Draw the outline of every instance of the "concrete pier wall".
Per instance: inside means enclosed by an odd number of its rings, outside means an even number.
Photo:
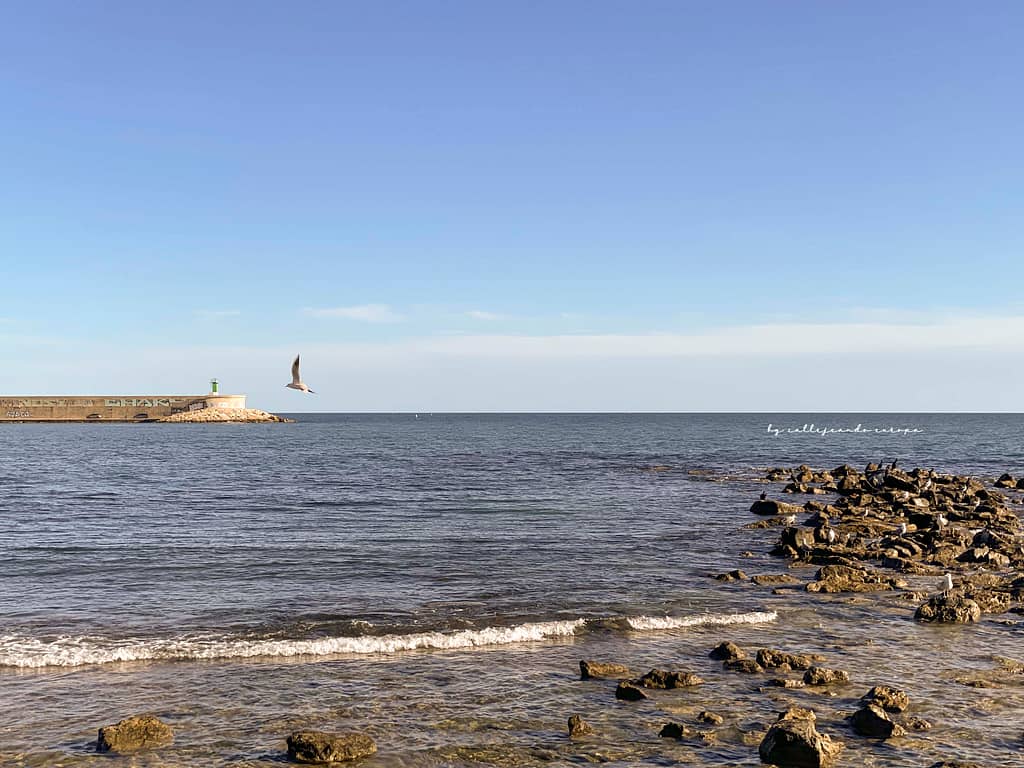
[[[205,394],[201,395],[29,396],[0,396],[0,422],[140,422],[158,419],[180,412],[205,408],[246,408],[246,395]]]

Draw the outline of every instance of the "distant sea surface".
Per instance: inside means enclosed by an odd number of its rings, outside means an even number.
[[[699,764],[756,763],[756,749],[742,743],[744,728],[779,708],[708,664],[707,650],[722,638],[825,652],[841,666],[878,665],[879,683],[894,679],[915,691],[924,708],[943,699],[940,670],[920,662],[953,640],[896,612],[879,615],[851,601],[811,602],[752,587],[724,587],[708,575],[742,566],[748,572],[781,572],[786,564],[766,556],[775,534],[742,529],[757,493],[782,491],[761,481],[765,467],[890,461],[988,477],[1024,469],[1024,417],[1017,415],[856,414],[418,415],[297,414],[294,425],[0,425],[0,765],[108,765],[89,751],[97,727],[143,710],[158,713],[177,729],[176,744],[136,765],[275,765],[286,733],[304,726],[371,732],[381,748],[368,765],[568,764],[598,758],[623,765],[681,759],[680,747],[648,735],[660,717],[644,709],[631,720],[608,692],[573,680],[577,659],[597,655],[655,666],[687,665],[709,679],[703,704],[736,708],[735,734],[688,756]],[[861,746],[847,751],[848,764],[914,765],[969,737],[978,743],[954,753],[999,762],[1008,746],[1018,701],[988,707],[987,739],[974,734],[977,690],[961,688],[962,707],[935,704],[946,727],[928,732],[915,752],[878,755]],[[1013,657],[1020,631],[982,624],[960,633],[960,663],[981,666],[1000,647]],[[603,724],[602,737],[575,747],[561,733],[572,710]]]

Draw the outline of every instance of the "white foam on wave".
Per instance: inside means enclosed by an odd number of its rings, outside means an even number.
[[[136,661],[241,659],[263,657],[279,657],[388,654],[427,649],[460,649],[511,644],[574,636],[591,622],[586,619],[527,623],[506,627],[491,627],[475,630],[370,636],[306,639],[250,640],[195,636],[172,639],[128,639],[116,641],[102,638],[63,636],[51,641],[13,635],[0,636],[0,667],[33,668],[56,667],[74,667]],[[776,612],[755,612],[743,614],[709,614],[681,617],[626,617],[626,623],[632,630],[662,630],[704,625],[771,622],[777,618]]]
[[[739,614],[706,614],[682,617],[660,617],[644,616],[627,618],[627,624],[634,630],[665,630],[707,625],[722,625],[766,623],[775,621],[779,615],[773,611],[766,612],[754,612]]]

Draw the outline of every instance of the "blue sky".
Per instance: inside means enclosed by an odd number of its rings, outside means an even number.
[[[213,374],[265,407],[283,410],[625,410],[926,409],[1016,410],[1016,325],[1024,315],[1021,46],[1024,7],[1017,3],[565,2],[202,3],[39,2],[6,9],[0,39],[0,392],[196,391]],[[846,392],[833,381],[851,355],[858,369],[926,353],[924,369],[960,372],[928,397],[905,365],[888,362],[882,390],[861,372]],[[816,385],[755,387],[751,371],[791,370],[791,362],[821,370]],[[278,386],[293,352],[303,351],[317,403]],[[713,344],[723,334],[740,339],[723,354]]]

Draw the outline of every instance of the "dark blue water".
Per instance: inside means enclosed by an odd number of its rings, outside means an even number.
[[[997,415],[380,415],[298,415],[295,425],[0,425],[0,686],[31,669],[37,688],[20,690],[28,699],[54,682],[56,670],[113,675],[120,662],[190,664],[206,658],[238,666],[250,658],[278,660],[368,657],[416,648],[451,649],[508,646],[539,639],[598,642],[603,630],[642,630],[667,617],[684,629],[697,617],[750,617],[752,628],[777,607],[768,592],[723,590],[707,575],[738,566],[740,551],[768,545],[741,528],[766,466],[806,464],[823,467],[883,460],[992,477],[1024,468],[1024,417]],[[770,432],[805,425],[867,430],[855,433]],[[895,434],[873,432],[889,428],[917,430]],[[7,731],[25,739],[16,721]],[[806,632],[820,619],[804,617]]]

